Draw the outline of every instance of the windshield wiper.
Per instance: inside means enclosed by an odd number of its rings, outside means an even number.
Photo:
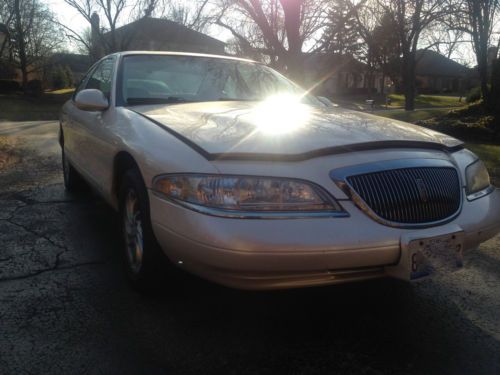
[[[127,104],[131,105],[148,104],[161,104],[180,103],[184,103],[189,102],[189,101],[181,97],[170,96],[166,98],[147,98],[137,97],[127,98]]]

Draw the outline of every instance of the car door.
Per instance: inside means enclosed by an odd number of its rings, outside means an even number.
[[[74,102],[76,96],[80,91],[84,89],[89,77],[95,69],[96,65],[95,63],[89,70],[79,83],[70,101],[65,104],[62,109],[60,119],[64,140],[64,151],[66,156],[74,165],[78,166],[82,163],[79,159],[79,146],[78,141],[81,130],[75,120],[75,115],[79,115],[79,111]]]
[[[112,165],[113,146],[111,141],[112,137],[111,130],[115,116],[115,109],[113,104],[112,95],[113,79],[116,62],[116,56],[110,56],[99,62],[87,79],[84,89],[96,89],[101,91],[108,99],[110,106],[106,111],[84,111],[74,107],[72,119],[75,124],[74,139],[74,156],[73,161],[77,167],[94,186],[103,193],[107,193],[109,189],[106,185],[109,179],[109,175]]]

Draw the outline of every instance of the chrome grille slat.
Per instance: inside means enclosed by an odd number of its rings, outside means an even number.
[[[386,170],[354,175],[346,177],[347,182],[355,194],[379,217],[389,222],[404,224],[424,224],[442,221],[457,213],[461,205],[461,188],[457,171],[451,167],[415,167]]]
[[[417,214],[416,213],[415,209],[411,203],[412,199],[412,192],[407,182],[408,181],[405,177],[405,176],[398,172],[394,171],[393,173],[398,176],[399,179],[401,179],[401,185],[398,186],[402,186],[406,193],[406,200],[405,200],[403,205],[407,207],[408,214],[405,218],[405,221],[409,220],[409,218],[413,217]]]
[[[413,179],[409,170],[404,170],[400,171],[402,172],[405,178],[405,183],[408,187],[410,191],[411,199],[408,203],[412,209],[413,211],[413,216],[417,222],[419,219],[419,211],[417,206],[416,208],[415,202],[418,202],[419,198],[418,197],[418,192],[416,188],[416,186],[412,185],[410,181],[414,180]]]
[[[415,192],[415,196],[414,205],[417,206],[417,211],[416,209],[417,214],[417,218],[419,222],[422,221],[423,218],[425,214],[423,211],[426,210],[422,207],[418,207],[422,205],[420,202],[420,194],[417,187],[416,183],[413,187]],[[414,169],[412,169],[408,171],[408,172],[412,179],[416,181],[416,179],[421,178],[416,174]]]
[[[401,220],[403,221],[408,219],[405,218],[411,217],[412,213],[411,207],[407,204],[404,204],[410,201],[410,193],[407,186],[406,185],[403,181],[400,175],[394,171],[389,171],[389,173],[394,179],[395,183],[394,185],[395,187],[400,186],[402,187],[401,191],[402,195],[402,202],[401,206],[404,213],[404,219]]]
[[[404,220],[404,215],[403,217],[401,208],[404,207],[400,204],[400,200],[397,193],[394,189],[394,185],[395,184],[391,183],[389,176],[391,175],[388,173],[386,174],[382,174],[380,175],[382,179],[384,181],[388,191],[390,199],[393,202],[398,202],[398,204],[393,204],[393,210],[394,216],[397,220],[398,221]]]
[[[438,179],[437,181],[435,177],[433,171],[430,171],[430,178],[433,183],[429,186],[429,189],[432,190],[432,194],[436,196],[438,196],[439,192],[438,183],[439,185]],[[431,205],[430,209],[433,215],[443,215],[444,213],[442,209],[442,205],[441,204]]]
[[[390,215],[388,211],[392,208],[389,205],[389,201],[386,196],[385,192],[386,188],[382,188],[377,190],[380,197],[381,203],[381,207],[380,205],[379,210],[385,215],[383,216]],[[375,177],[379,186],[383,186],[380,179],[380,175],[376,174]]]
[[[442,198],[441,201],[437,208],[439,213],[439,215],[444,215],[446,212],[446,208],[444,203],[442,200],[445,197],[446,193],[442,188],[439,183],[439,178],[440,177],[436,176],[435,171],[431,170],[429,174],[433,182],[432,187],[436,190],[436,194],[440,194]],[[443,171],[444,174],[447,171]]]

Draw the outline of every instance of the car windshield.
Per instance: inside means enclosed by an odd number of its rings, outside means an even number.
[[[277,72],[261,64],[237,60],[197,56],[147,55],[124,56],[120,94],[125,105],[214,101],[259,101],[277,95],[287,95],[302,96],[302,102],[307,104],[322,105],[315,98]]]

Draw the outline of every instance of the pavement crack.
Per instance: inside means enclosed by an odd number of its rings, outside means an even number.
[[[21,275],[5,277],[4,278],[0,278],[0,282],[5,282],[19,280],[27,279],[46,273],[50,272],[67,270],[81,267],[106,264],[108,260],[107,259],[84,262],[69,265],[62,267],[59,266],[58,256],[59,256],[63,253],[59,253],[56,257],[56,263],[51,267],[46,268],[34,271],[30,273]]]
[[[13,218],[15,214],[12,214],[11,217],[4,219],[4,220],[13,225],[18,227],[35,236],[41,238],[45,240],[55,247],[56,247],[63,250],[65,252],[70,250],[65,246],[57,243],[49,237],[35,231],[29,227],[23,224],[21,224],[13,220]]]

